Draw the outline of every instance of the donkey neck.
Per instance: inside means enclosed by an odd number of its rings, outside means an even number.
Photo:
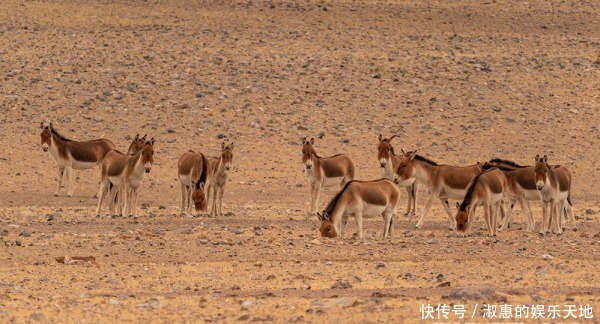
[[[435,166],[425,162],[418,160],[414,159],[413,164],[415,168],[415,176],[418,181],[427,185],[430,185],[433,180],[434,175],[437,170],[440,166]]]
[[[396,169],[400,162],[400,158],[398,156],[394,155],[393,151],[390,151],[390,157],[387,162],[384,168],[384,172],[383,176],[391,180],[393,179],[395,172]]]

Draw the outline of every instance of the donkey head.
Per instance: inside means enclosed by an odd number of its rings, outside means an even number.
[[[208,202],[206,198],[205,188],[205,184],[206,183],[198,181],[200,182],[192,182],[193,185],[192,198],[196,212],[206,212],[207,210]]]
[[[222,151],[221,155],[222,163],[223,163],[226,170],[230,170],[232,164],[233,154],[234,143],[233,142],[227,146],[224,141],[221,145],[221,149]]]
[[[402,150],[403,155],[401,160],[395,171],[394,177],[393,179],[395,183],[401,186],[410,186],[415,181],[416,177],[416,169],[413,163],[413,159],[415,158],[417,151],[413,151],[407,153]]]
[[[141,157],[144,168],[146,173],[149,173],[151,170],[153,162],[153,157],[154,153],[153,146],[156,142],[154,138],[151,138],[151,140],[146,140],[141,149]]]
[[[394,135],[390,138],[383,138],[382,134],[380,134],[378,138],[379,142],[378,147],[378,159],[380,163],[380,165],[383,169],[388,163],[391,163],[390,158],[391,160],[391,154],[389,153],[393,153],[393,149],[391,145],[391,143],[392,139],[397,136],[395,135]]]
[[[338,236],[337,232],[333,223],[330,218],[330,215],[326,212],[328,211],[324,211],[321,213],[317,213],[318,218],[322,222],[319,230],[321,234],[322,237],[326,237],[333,238]]]
[[[312,157],[313,159],[313,154],[315,151],[312,145],[314,144],[314,138],[311,138],[309,142],[305,137],[302,140],[303,147],[302,148],[302,163],[305,165],[306,169],[311,169],[314,163],[313,162]]]
[[[455,217],[457,224],[457,231],[461,232],[465,232],[467,229],[468,225],[469,213],[468,215],[469,206],[465,206],[467,207],[463,209],[465,210],[461,210],[460,205],[457,201],[457,213]]]
[[[52,132],[53,126],[51,122],[48,126],[45,126],[43,122],[40,123],[40,124],[42,131],[40,135],[41,137],[41,143],[43,151],[48,151],[49,147],[51,146],[52,140]]]
[[[543,189],[545,185],[547,182],[547,174],[550,169],[550,167],[547,163],[548,159],[546,155],[542,158],[538,155],[536,155],[535,160],[535,164],[534,168],[536,188],[539,190]]]

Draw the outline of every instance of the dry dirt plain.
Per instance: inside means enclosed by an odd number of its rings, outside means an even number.
[[[0,128],[0,177],[0,322],[259,321],[290,322],[420,322],[422,304],[466,305],[469,321],[484,322],[481,304],[542,305],[591,305],[596,319],[571,318],[568,322],[597,322],[600,315],[600,199],[599,166],[600,38],[598,32],[599,4],[594,1],[244,1],[48,1],[0,0]],[[447,218],[438,204],[421,231],[411,228],[416,221],[398,213],[394,239],[381,241],[380,219],[366,221],[366,239],[320,239],[317,219],[304,220],[310,202],[300,162],[300,136],[318,136],[316,147],[321,156],[344,152],[354,157],[358,179],[374,179],[382,175],[376,159],[377,134],[399,134],[395,148],[415,149],[440,163],[465,164],[500,157],[531,165],[536,154],[548,154],[551,162],[568,166],[574,175],[573,198],[580,231],[546,236],[524,231],[525,218],[518,208],[512,230],[488,239],[480,216],[474,235],[464,238],[446,230]],[[39,122],[52,122],[66,137],[79,140],[106,137],[124,150],[131,135],[147,133],[157,139],[154,169],[145,179],[138,218],[94,217],[99,169],[76,172],[75,197],[54,197],[55,163],[40,147]],[[235,141],[234,163],[223,206],[229,217],[179,217],[180,192],[175,170],[178,157],[189,148],[215,155],[222,140]],[[487,285],[500,293],[490,300],[450,300],[441,298],[466,285]],[[58,264],[55,257],[94,256],[98,264]],[[321,207],[336,191],[330,188],[324,192]],[[540,223],[540,205],[533,203],[535,218]],[[421,187],[418,210],[427,192]],[[404,192],[399,207],[405,209]]]

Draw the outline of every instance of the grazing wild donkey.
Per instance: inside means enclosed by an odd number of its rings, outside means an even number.
[[[458,210],[456,215],[457,229],[460,233],[470,231],[474,218],[474,214],[476,206],[483,205],[486,223],[490,236],[496,236],[497,230],[497,215],[501,205],[507,186],[507,180],[503,172],[496,168],[492,168],[487,170],[482,171],[473,178],[469,184],[462,203],[457,203]]]
[[[416,151],[405,153],[403,150],[403,156],[399,164],[394,177],[394,182],[401,186],[408,186],[417,181],[427,186],[429,193],[429,197],[420,218],[415,227],[420,229],[430,208],[434,198],[439,198],[447,213],[451,223],[450,230],[456,229],[456,222],[453,216],[447,199],[463,200],[467,187],[472,178],[482,170],[479,163],[474,165],[461,167],[446,165],[440,165],[426,158],[416,154]]]
[[[194,207],[198,215],[202,214],[207,212],[208,202],[206,195],[205,189],[210,181],[210,166],[207,158],[201,153],[196,153],[190,150],[182,155],[178,162],[178,177],[180,181],[182,193],[181,210],[181,215],[190,214],[192,200],[194,203]]]
[[[357,222],[357,231],[359,238],[363,239],[363,225],[362,221],[363,217],[368,217],[383,216],[384,223],[382,235],[384,239],[393,236],[393,217],[400,195],[400,191],[392,181],[386,178],[373,181],[361,181],[353,180],[348,182],[333,198],[322,213],[318,213],[319,220],[321,220],[320,232],[323,237],[335,237],[339,235],[344,238],[347,222],[349,216],[354,216]]]
[[[54,195],[58,196],[60,189],[62,185],[63,177],[67,177],[69,181],[69,188],[67,194],[69,197],[73,195],[73,177],[72,170],[85,170],[101,164],[107,153],[115,148],[114,144],[110,140],[104,139],[99,139],[81,142],[68,139],[59,134],[53,127],[52,123],[45,127],[42,121],[41,126],[41,144],[44,151],[49,151],[54,158],[58,167],[58,185]]]
[[[575,221],[572,208],[565,208],[570,203],[571,173],[566,167],[558,165],[551,166],[547,163],[548,159],[546,155],[542,158],[536,154],[534,170],[536,186],[539,192],[542,204],[543,221],[540,233],[549,232],[553,218],[557,227],[557,234],[562,234],[563,230],[563,211],[567,211],[570,223],[575,229]],[[550,208],[549,214],[547,209]]]
[[[117,150],[110,151],[105,157],[101,166],[101,176],[100,187],[98,197],[99,198],[96,215],[100,216],[101,207],[104,200],[108,195],[109,198],[109,214],[112,215],[121,214],[124,200],[122,187],[123,185],[123,178],[125,167],[127,164],[127,160],[141,150],[142,147],[146,140],[146,134],[141,139],[137,133],[130,145],[126,155]],[[115,214],[115,203],[118,202],[117,213]]]
[[[384,169],[383,176],[393,181],[393,179],[396,169],[400,162],[401,158],[396,155],[392,146],[391,147],[391,142],[395,135],[389,138],[383,138],[381,133],[378,138],[379,142],[378,147],[378,157],[380,165]],[[408,201],[405,215],[412,215],[416,214],[417,181],[415,181],[410,185],[405,187],[408,195]]]
[[[213,194],[213,202],[210,213],[215,216],[219,215],[223,216],[222,209],[222,201],[226,183],[227,183],[229,171],[232,165],[234,142],[226,146],[224,141],[221,145],[221,155],[217,158],[212,158],[208,161],[210,166],[209,170],[211,182],[210,180],[207,193],[207,200],[210,204],[210,194],[212,188]]]
[[[136,207],[139,194],[139,189],[143,181],[145,174],[150,172],[154,161],[153,159],[155,139],[151,137],[151,140],[146,140],[140,151],[135,154],[128,159],[125,168],[123,176],[124,178],[124,184],[123,186],[125,199],[124,200],[124,211],[125,215],[136,216]]]
[[[340,154],[329,157],[319,157],[313,147],[314,141],[314,137],[309,141],[302,137],[302,162],[304,166],[304,170],[311,190],[311,208],[307,216],[312,213],[316,213],[321,188],[339,185],[342,187],[349,181],[354,180],[355,166],[351,159],[346,154]]]

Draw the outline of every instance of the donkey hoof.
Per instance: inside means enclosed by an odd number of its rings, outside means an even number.
[[[56,193],[55,191],[54,196],[58,196],[59,195],[57,191]]]
[[[573,227],[572,230],[573,231],[575,232],[579,230],[578,229],[577,227]]]

